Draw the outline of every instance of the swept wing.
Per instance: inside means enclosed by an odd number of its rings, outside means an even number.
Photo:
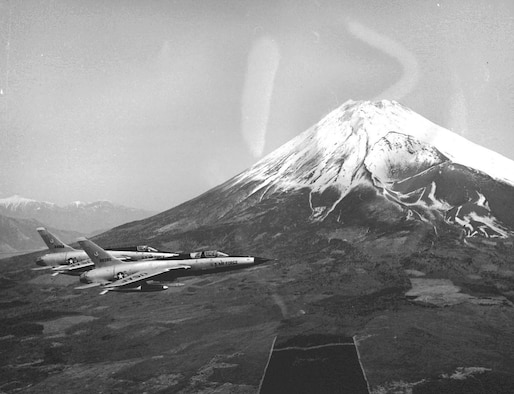
[[[60,265],[56,267],[48,267],[55,271],[52,275],[56,275],[61,273],[64,274],[79,274],[84,271],[94,267],[93,261],[89,260],[85,260],[83,261],[77,262],[67,265]]]
[[[96,283],[91,283],[75,287],[75,289],[80,290],[87,289],[100,286],[103,284],[100,282],[94,282]]]

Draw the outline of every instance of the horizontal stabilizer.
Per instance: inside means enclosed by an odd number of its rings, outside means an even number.
[[[94,263],[90,260],[80,262],[67,265],[61,265],[53,268],[54,271],[63,272],[76,272],[84,269],[85,268],[94,268]]]

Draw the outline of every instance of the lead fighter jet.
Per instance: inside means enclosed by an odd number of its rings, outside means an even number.
[[[75,289],[84,289],[101,285],[104,289],[101,294],[111,291],[121,291],[134,290],[145,291],[166,290],[168,286],[149,284],[148,281],[170,281],[179,276],[199,275],[216,272],[249,267],[271,260],[266,258],[247,256],[230,256],[219,251],[205,252],[190,254],[189,257],[178,256],[163,260],[131,262],[123,262],[108,253],[93,242],[84,238],[79,238],[78,242],[94,263],[96,268],[81,274],[80,281],[85,284]]]

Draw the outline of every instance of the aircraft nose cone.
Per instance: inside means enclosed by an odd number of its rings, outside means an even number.
[[[255,264],[260,264],[264,263],[268,261],[272,261],[273,259],[266,258],[262,257],[254,257],[254,260]]]

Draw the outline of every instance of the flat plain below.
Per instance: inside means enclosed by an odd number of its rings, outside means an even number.
[[[484,285],[488,280],[478,268],[472,276],[466,273],[448,275],[434,270],[428,273],[426,262],[409,260],[378,262],[364,259],[356,260],[340,252],[330,257],[280,260],[245,270],[179,279],[183,286],[172,286],[167,291],[146,293],[109,293],[100,297],[99,289],[75,290],[79,278],[53,277],[43,271],[31,271],[34,265],[31,255],[0,261],[1,282],[0,323],[0,392],[119,393],[254,393],[258,390],[274,338],[278,336],[335,335],[354,337],[372,393],[470,393],[481,392],[510,393],[514,391],[514,309],[508,295],[511,290],[509,282],[501,279],[506,291],[502,293],[497,286]],[[444,284],[454,302],[438,304],[427,297],[420,299],[411,290],[425,291],[431,283]],[[478,299],[495,299],[495,302],[473,302]],[[468,296],[455,298],[456,291]],[[436,292],[433,300],[445,296]]]

